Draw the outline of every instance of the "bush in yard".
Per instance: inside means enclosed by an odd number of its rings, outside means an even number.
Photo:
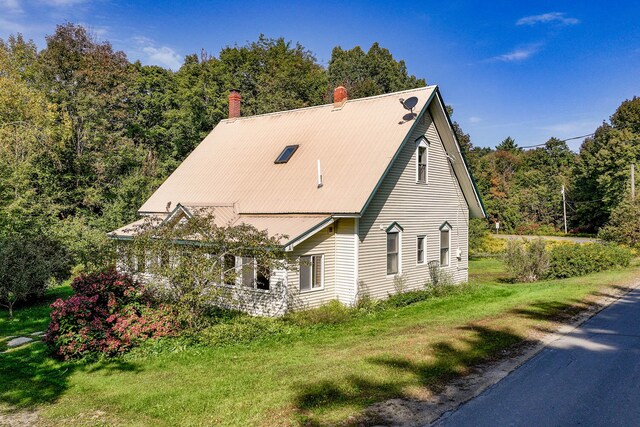
[[[632,253],[629,249],[613,244],[563,244],[554,246],[550,252],[550,259],[549,268],[546,274],[546,278],[564,278],[578,276],[617,267],[624,267],[628,266],[632,258]]]
[[[154,307],[147,295],[143,286],[133,280],[130,276],[118,273],[114,268],[101,273],[81,275],[74,280],[71,286],[76,293],[66,300],[58,299],[52,304],[51,322],[44,339],[56,356],[63,359],[80,358],[99,355],[111,356],[123,353],[147,339],[174,335],[177,328],[171,312],[166,306]]]
[[[536,281],[544,276],[549,265],[549,255],[546,249],[546,242],[539,238],[531,241],[515,240],[508,240],[506,247],[505,262],[508,270],[517,281],[524,282],[531,282]]]
[[[14,304],[17,302],[39,297],[43,295],[51,279],[61,280],[68,274],[69,264],[67,254],[59,242],[50,238],[43,234],[10,233],[0,236],[0,306],[5,306],[9,312],[9,318],[12,318]]]

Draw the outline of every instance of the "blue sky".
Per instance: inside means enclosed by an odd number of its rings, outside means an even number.
[[[507,136],[512,136],[520,146],[542,143],[552,136],[566,138],[589,133],[610,116],[622,101],[640,94],[640,3],[631,1],[608,2],[602,1],[577,2],[543,1],[530,2],[414,1],[291,2],[263,1],[206,2],[92,0],[0,0],[0,39],[19,31],[43,48],[45,35],[53,32],[57,23],[74,22],[90,27],[98,38],[110,41],[116,49],[124,50],[130,59],[177,69],[186,53],[199,53],[202,48],[215,55],[223,47],[255,40],[260,33],[299,42],[315,54],[319,62],[326,65],[334,45],[350,48],[358,44],[366,49],[376,40],[398,59],[405,59],[409,72],[440,86],[446,102],[454,107],[454,117],[478,146],[494,146]],[[580,140],[570,142],[570,147],[577,150]]]

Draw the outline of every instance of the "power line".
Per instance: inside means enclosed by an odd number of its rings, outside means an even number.
[[[557,141],[561,142],[565,142],[573,140],[580,139],[596,135],[595,132],[587,134],[578,136],[576,136],[560,140]],[[612,130],[627,129],[636,125],[640,125],[640,122],[631,122],[633,123],[628,123],[624,126],[620,126],[616,127],[609,125]],[[527,146],[517,147],[522,149],[529,148],[533,148],[545,146],[547,145],[548,141],[540,144],[529,145]]]
[[[594,133],[587,134],[568,138],[561,140],[558,141],[560,142],[565,142],[578,139],[584,138],[595,135],[595,131]],[[528,148],[533,148],[537,147],[546,146],[547,142],[544,143],[526,146],[518,147],[523,149]]]

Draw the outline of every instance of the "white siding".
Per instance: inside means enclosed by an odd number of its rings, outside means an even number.
[[[324,255],[324,288],[305,291],[300,292],[299,277],[299,270],[297,265],[292,266],[288,273],[289,295],[291,299],[290,306],[291,309],[309,308],[316,307],[336,298],[335,285],[335,239],[336,224],[334,223],[322,229],[296,246],[293,251],[293,255],[296,259],[301,256],[306,255]]]
[[[450,265],[442,269],[450,274],[457,283],[468,280],[468,207],[445,153],[442,143],[430,115],[426,112],[421,123],[417,124],[407,143],[403,148],[360,220],[359,231],[360,240],[359,257],[359,293],[366,293],[375,298],[382,298],[395,292],[393,277],[386,276],[386,228],[395,221],[404,229],[401,235],[401,251],[402,275],[406,279],[408,288],[419,288],[429,280],[428,261],[439,260],[440,226],[446,221],[452,226],[450,251],[451,259]],[[429,142],[428,183],[416,183],[416,140],[424,134]],[[425,265],[417,265],[416,248],[418,235],[426,235]],[[459,248],[463,253],[459,261],[455,255]],[[463,159],[454,159],[459,163]]]
[[[357,231],[356,226],[357,220],[352,218],[342,218],[336,223],[335,248],[335,298],[341,302],[350,305],[354,303],[356,294],[357,278]]]

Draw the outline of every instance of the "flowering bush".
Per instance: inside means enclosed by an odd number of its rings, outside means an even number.
[[[127,275],[121,274],[113,269],[100,273],[82,275],[76,278],[71,285],[76,294],[66,300],[58,299],[52,304],[51,321],[44,339],[56,355],[64,359],[77,358],[100,354],[111,356],[124,353],[132,347],[147,339],[176,334],[177,326],[168,307],[162,305],[154,307],[145,292],[144,287]]]

